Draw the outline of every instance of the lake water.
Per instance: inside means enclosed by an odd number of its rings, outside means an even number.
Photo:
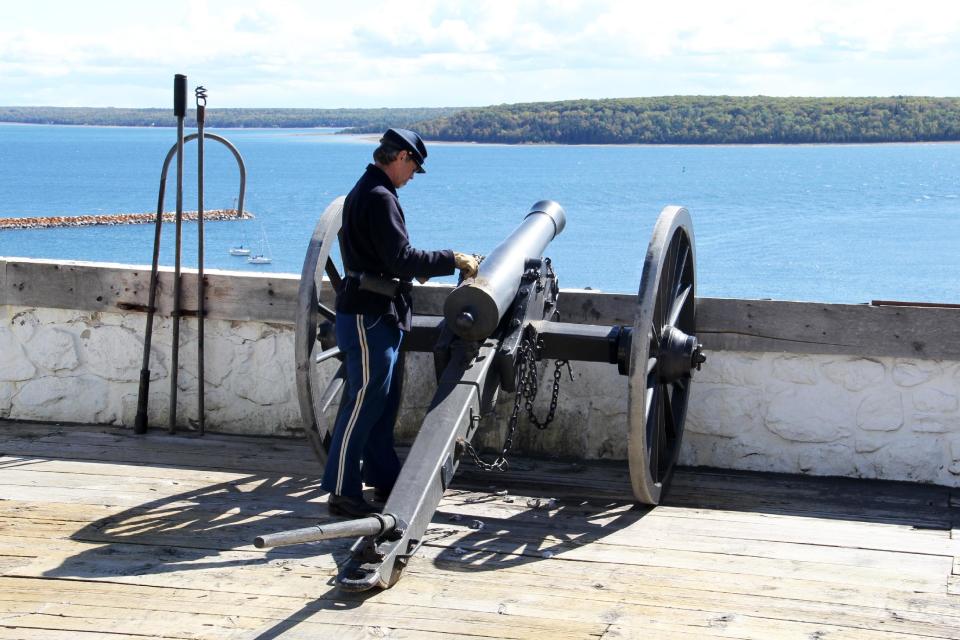
[[[563,286],[635,293],[654,220],[663,206],[676,203],[690,208],[695,228],[699,295],[861,303],[875,298],[960,303],[960,146],[953,144],[758,146],[518,146],[430,144],[427,172],[399,192],[414,246],[487,253],[518,224],[532,203],[544,198],[561,202],[569,216],[566,231],[548,248]],[[370,158],[374,141],[315,130],[210,130],[231,139],[244,157],[248,174],[246,207],[257,219],[205,224],[207,268],[300,273],[305,248],[318,216],[335,196],[348,192]],[[155,212],[161,163],[177,137],[173,129],[0,125],[0,217]],[[0,255],[150,264],[153,225],[0,231]],[[233,157],[219,143],[207,142],[205,209],[230,208],[238,194],[238,174]],[[274,259],[271,265],[255,266],[227,254],[229,247],[242,242],[256,246],[264,235]],[[196,209],[195,142],[186,148],[185,210]],[[185,266],[196,266],[196,224],[184,224]],[[173,225],[166,226],[161,262],[173,263]],[[174,209],[175,176],[171,165],[165,209]]]

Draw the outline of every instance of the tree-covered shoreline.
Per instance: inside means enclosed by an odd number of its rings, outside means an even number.
[[[339,128],[403,126],[452,114],[458,110],[454,108],[391,108],[369,109],[315,109],[269,108],[260,109],[228,108],[219,109],[211,107],[206,110],[205,126],[227,128],[313,128],[324,127]],[[0,122],[31,124],[108,126],[176,127],[176,120],[172,109],[152,108],[37,107],[0,107]],[[195,123],[195,111],[189,108],[185,121],[188,126]]]
[[[509,143],[614,144],[772,144],[960,141],[960,98],[899,97],[883,98],[796,98],[685,96],[678,97],[564,101],[467,109],[420,124],[420,131],[427,138],[440,140]]]
[[[209,109],[206,121],[207,127],[268,127],[291,128],[336,127],[351,133],[379,133],[389,126],[413,127],[428,140],[514,144],[780,144],[960,141],[960,98],[903,96],[858,98],[796,98],[709,96],[675,96],[509,104],[475,108],[361,109]],[[171,109],[113,109],[33,107],[0,107],[1,122],[138,126],[175,126]]]

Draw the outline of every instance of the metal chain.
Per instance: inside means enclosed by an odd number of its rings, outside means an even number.
[[[553,379],[552,393],[550,405],[548,413],[546,417],[542,422],[535,416],[533,408],[533,401],[536,395],[536,387],[534,387],[532,397],[528,398],[526,405],[529,420],[538,430],[545,430],[550,424],[554,420],[558,402],[560,385],[560,379],[562,375],[562,367],[566,365],[571,382],[573,381],[572,370],[568,360],[555,360],[555,369]]]
[[[556,360],[550,409],[547,416],[542,422],[534,415],[533,404],[537,394],[539,378],[539,373],[536,365],[539,346],[530,335],[525,335],[518,346],[517,369],[517,382],[514,406],[508,424],[507,435],[500,454],[493,462],[485,462],[469,441],[463,441],[465,451],[469,454],[476,465],[484,471],[505,471],[509,465],[506,456],[512,447],[519,420],[521,408],[525,408],[529,419],[539,430],[545,430],[554,419],[559,396],[559,381],[562,374],[562,367],[566,366],[572,382],[572,371],[568,360]],[[479,415],[476,420],[479,424]]]

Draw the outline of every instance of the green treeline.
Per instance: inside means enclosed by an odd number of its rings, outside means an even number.
[[[390,108],[368,109],[264,109],[228,108],[220,109],[208,107],[205,120],[206,127],[255,128],[371,127],[376,131],[392,126],[408,126],[415,122],[450,115],[457,110],[452,108]],[[117,126],[144,126],[175,127],[176,123],[172,108],[166,109],[43,107],[0,107],[0,122],[39,124]],[[195,112],[191,108],[186,117],[186,124],[191,127],[195,122]]]
[[[960,98],[901,97],[879,98],[802,98],[681,96],[668,97],[569,101],[504,105],[467,109],[414,125],[426,138],[438,140],[502,143],[627,144],[829,143],[959,140],[960,136]]]
[[[207,127],[341,127],[350,132],[380,132],[390,126],[411,127],[430,140],[510,143],[611,144],[710,144],[899,142],[960,140],[960,98],[907,97],[871,98],[796,98],[701,96],[665,97],[567,101],[502,105],[476,108],[336,109],[207,109]],[[0,107],[0,122],[137,126],[176,126],[171,109],[60,108],[51,107]],[[190,113],[186,122],[192,125],[195,117]]]

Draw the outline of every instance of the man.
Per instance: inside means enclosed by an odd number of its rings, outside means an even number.
[[[459,268],[465,277],[475,277],[478,265],[475,257],[450,250],[426,251],[412,247],[396,192],[418,173],[425,173],[423,165],[428,153],[421,137],[413,131],[391,128],[384,134],[365,172],[345,199],[339,240],[346,276],[336,298],[336,333],[338,346],[345,356],[348,380],[335,426],[322,485],[330,494],[328,504],[331,514],[355,517],[367,516],[378,509],[363,499],[361,481],[374,487],[377,500],[385,501],[401,468],[393,443],[393,430],[400,399],[400,372],[394,371],[403,334],[411,329],[411,290],[413,277],[423,282],[434,276],[449,275]]]

